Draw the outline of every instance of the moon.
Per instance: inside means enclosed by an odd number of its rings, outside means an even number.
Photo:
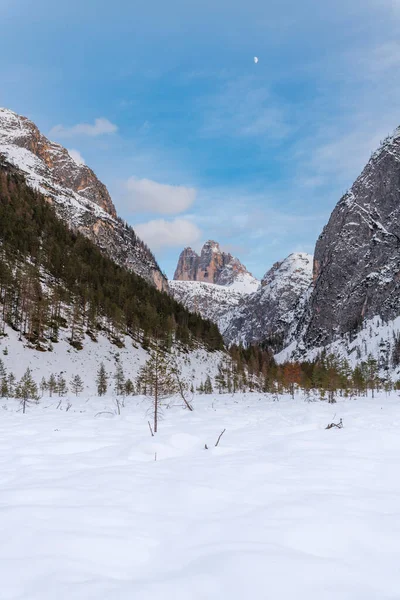
[[[257,56],[255,56],[254,59],[254,63],[257,64],[259,60]]]

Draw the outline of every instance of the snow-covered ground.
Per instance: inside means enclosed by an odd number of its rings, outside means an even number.
[[[108,383],[111,390],[115,387],[113,378],[117,365],[122,365],[125,377],[135,382],[140,369],[149,357],[149,353],[136,343],[128,335],[123,337],[124,347],[120,348],[115,345],[103,334],[99,334],[95,343],[85,334],[82,340],[83,350],[75,350],[69,343],[70,330],[62,330],[60,334],[60,341],[53,344],[53,351],[44,352],[29,348],[25,338],[20,339],[19,333],[6,326],[7,335],[0,338],[0,357],[6,369],[20,379],[29,366],[33,377],[39,386],[43,376],[47,381],[51,374],[62,373],[68,383],[73,376],[79,374],[83,381],[85,394],[94,394],[97,388],[96,379],[100,363],[103,362],[109,378]],[[189,386],[193,383],[195,387],[205,382],[208,375],[213,380],[218,371],[218,364],[226,355],[222,352],[209,352],[204,348],[200,347],[189,352],[183,352],[176,348],[174,352],[183,377]]]
[[[165,412],[157,437],[150,437],[144,398],[128,398],[120,416],[107,413],[115,409],[111,398],[67,398],[57,410],[58,398],[43,399],[23,416],[13,399],[0,408],[0,575],[2,600],[114,600],[269,600],[394,600],[400,596],[400,480],[398,473],[400,458],[400,400],[399,396],[340,400],[336,405],[285,398],[277,402],[264,395],[198,396],[193,414],[177,405],[177,399]],[[328,423],[343,418],[344,429],[324,429]],[[214,445],[222,429],[227,428],[217,449]],[[65,411],[68,400],[73,406]]]

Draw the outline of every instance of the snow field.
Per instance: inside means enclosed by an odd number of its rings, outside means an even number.
[[[263,394],[197,396],[193,414],[177,405],[178,399],[171,400],[156,437],[150,437],[146,401],[140,397],[128,398],[120,416],[114,414],[113,398],[67,398],[57,410],[59,398],[43,399],[23,416],[16,400],[9,400],[0,410],[0,554],[1,598],[5,600],[178,600],[228,599],[387,600],[400,597],[398,558],[400,554],[400,480],[398,470],[400,455],[400,400],[398,396],[339,401],[336,405],[284,398],[278,403]],[[343,418],[344,429],[324,429],[334,418]],[[215,442],[223,428],[227,429],[216,449]]]

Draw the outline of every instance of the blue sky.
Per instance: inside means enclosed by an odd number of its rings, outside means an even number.
[[[163,269],[172,276],[180,250],[188,244],[197,249],[205,239],[215,239],[237,256],[259,278],[276,261],[295,251],[313,252],[315,242],[335,203],[350,185],[381,140],[400,123],[400,2],[396,0],[266,0],[140,1],[69,0],[60,4],[44,0],[0,0],[2,29],[0,39],[0,104],[33,119],[42,131],[71,150],[75,150],[108,186],[117,209],[150,245]]]

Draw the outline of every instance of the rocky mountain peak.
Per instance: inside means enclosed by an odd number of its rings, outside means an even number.
[[[64,147],[47,139],[39,130],[35,124],[25,117],[19,115],[7,109],[0,108],[0,150],[10,161],[16,163],[33,181],[38,175],[54,185],[58,185],[71,190],[86,199],[94,203],[115,218],[116,211],[106,186],[100,182],[92,170],[84,164],[78,164]]]
[[[304,253],[293,253],[283,260],[276,263],[267,271],[262,280],[260,288],[246,299],[232,317],[224,333],[225,339],[230,343],[242,343],[246,345],[255,342],[268,342],[275,350],[279,350],[285,345],[286,337],[290,329],[298,320],[303,309],[303,300],[312,282],[312,270],[313,260],[311,255]]]
[[[400,314],[400,257],[399,253],[400,239],[400,128],[390,135],[371,157],[366,166],[349,191],[340,199],[316,244],[314,266],[314,287],[297,335],[304,334],[305,348],[316,347],[328,344],[344,334],[357,332],[363,321],[378,316],[387,322]]]
[[[41,192],[49,202],[53,203],[58,214],[72,229],[76,229],[91,239],[106,254],[116,262],[141,276],[160,289],[168,290],[168,283],[153,256],[147,247],[136,235],[133,229],[118,218],[114,205],[106,187],[89,167],[77,163],[64,147],[47,139],[30,120],[8,109],[0,108],[0,160],[9,163],[21,173],[29,186]]]
[[[311,279],[313,266],[313,258],[310,254],[304,253],[291,253],[288,257],[281,261],[277,262],[266,272],[261,281],[261,287],[263,288],[267,287],[272,288],[274,284],[279,285],[284,282],[286,284],[287,281],[299,283],[303,282],[309,285]]]
[[[222,251],[218,242],[211,240],[207,240],[204,244],[199,255],[190,248],[185,248],[180,255],[174,276],[174,280],[183,281],[200,281],[225,286],[231,285],[245,276],[256,281],[243,264],[229,253]]]

